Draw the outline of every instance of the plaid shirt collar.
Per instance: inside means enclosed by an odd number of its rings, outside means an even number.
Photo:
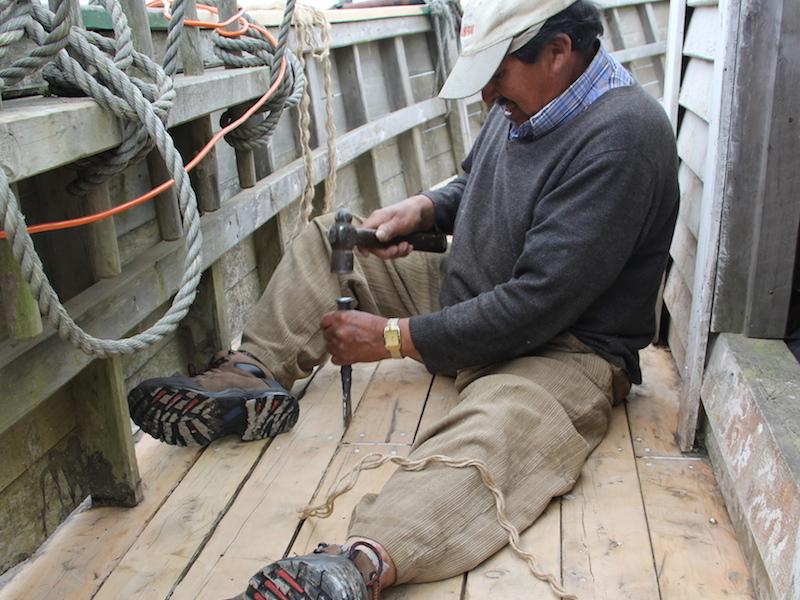
[[[564,92],[518,127],[511,124],[509,131],[509,140],[538,138],[550,132],[559,126],[573,119],[585,110],[602,95],[612,89],[631,85],[633,81],[631,74],[601,46],[590,64],[581,76]]]

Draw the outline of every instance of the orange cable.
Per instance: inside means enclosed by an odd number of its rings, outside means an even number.
[[[150,200],[174,185],[174,179],[170,179],[140,196],[134,199],[110,209],[82,217],[61,221],[44,223],[28,227],[27,232],[31,234],[72,228],[100,221],[133,208]],[[237,119],[216,133],[184,167],[185,172],[191,171],[210,151],[213,146],[226,134],[240,125],[248,119],[273,95],[283,80],[286,69],[286,58],[282,57],[279,67],[278,77],[262,97]],[[216,28],[227,26],[237,20],[245,24],[242,30],[235,32],[224,32],[220,29],[219,33],[231,37],[240,35],[252,27],[264,35],[273,46],[277,47],[277,41],[271,33],[263,27],[249,23],[240,16],[245,10],[243,8],[224,22],[216,23],[197,21],[184,21],[188,25],[201,27],[210,26]],[[154,0],[146,5],[157,8],[163,4],[161,0]],[[217,8],[198,4],[197,6],[208,10],[217,14]],[[6,237],[4,231],[0,231],[0,240]],[[166,18],[170,18],[164,7],[164,14]]]

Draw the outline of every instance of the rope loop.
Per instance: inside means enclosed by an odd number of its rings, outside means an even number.
[[[68,0],[59,0],[54,14],[34,0],[12,0],[0,9],[0,56],[4,55],[10,46],[27,37],[37,45],[29,55],[0,70],[0,89],[51,64],[46,75],[52,88],[68,94],[85,94],[121,120],[123,141],[116,149],[81,162],[78,166],[79,178],[70,185],[71,192],[82,193],[144,157],[155,145],[172,177],[184,223],[186,256],[179,288],[168,311],[150,328],[127,339],[115,340],[98,338],[86,332],[70,317],[47,278],[6,173],[0,168],[0,224],[44,318],[61,336],[88,354],[102,357],[139,351],[157,342],[174,330],[186,315],[194,299],[200,278],[202,240],[196,199],[180,155],[166,129],[167,117],[175,98],[171,76],[177,68],[177,50],[183,18],[183,0],[176,0],[170,26],[164,69],[132,47],[130,28],[118,0],[98,0],[112,18],[114,38],[108,39],[72,26]],[[295,0],[288,0],[272,64],[281,63]],[[271,69],[271,85],[280,77],[280,69]],[[270,116],[280,114],[282,107],[271,109]],[[133,69],[139,74],[135,76],[127,72]]]

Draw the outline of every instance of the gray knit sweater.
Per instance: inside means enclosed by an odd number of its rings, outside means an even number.
[[[672,129],[661,106],[637,85],[608,91],[579,116],[542,137],[531,140],[508,141],[508,122],[497,108],[492,110],[463,165],[467,177],[456,179],[443,188],[425,193],[434,201],[437,228],[454,235],[441,292],[441,311],[410,319],[411,337],[431,372],[445,372],[530,354],[559,333],[569,332],[610,361],[624,368],[633,382],[641,382],[637,351],[651,341],[655,327],[654,307],[678,210],[677,155]]]

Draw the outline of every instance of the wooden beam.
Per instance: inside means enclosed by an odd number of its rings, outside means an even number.
[[[739,24],[740,7],[738,3],[732,3],[722,8],[719,53],[714,65],[714,78],[711,91],[711,115],[706,156],[703,175],[703,192],[697,251],[697,264],[695,270],[685,363],[682,374],[683,381],[677,435],[681,449],[687,451],[693,447],[698,419],[700,402],[700,393],[709,339],[713,297],[715,288],[723,203],[723,193],[726,187],[728,155],[730,151],[732,100],[734,93],[736,49],[739,43]]]
[[[724,193],[725,211],[712,327],[716,331],[741,332],[750,337],[781,338],[786,335],[789,310],[792,303],[797,238],[800,221],[800,204],[797,197],[800,181],[797,157],[800,153],[800,119],[795,98],[800,94],[800,49],[796,43],[796,24],[800,19],[800,10],[796,2],[777,0],[771,2],[751,0],[742,5],[741,45],[730,51],[736,59],[736,82],[731,91],[732,103],[729,119],[732,132],[727,164],[720,166],[727,184]]]
[[[369,122],[369,118],[364,79],[357,44],[336,50],[335,56],[340,85],[344,99],[348,129],[359,127]],[[358,183],[361,195],[365,199],[366,205],[358,208],[362,214],[367,214],[376,208],[386,205],[386,200],[378,175],[378,160],[376,154],[371,150],[356,160]]]
[[[95,279],[115,277],[121,272],[121,262],[116,230],[113,217],[88,224],[86,231],[87,235],[88,257],[92,267],[92,272]],[[83,203],[87,214],[95,214],[110,209],[112,205],[110,196],[108,183],[105,183],[89,191],[83,199]]]
[[[100,505],[134,506],[142,500],[142,488],[130,428],[130,418],[124,385],[124,378],[119,357],[94,360],[74,378],[70,387],[76,403],[78,424],[89,467],[88,483],[93,503]]]
[[[141,322],[175,293],[183,271],[183,245],[176,242],[162,242],[128,264],[117,278],[99,282],[66,303],[67,310],[76,321],[97,336],[114,338],[121,336]],[[54,331],[48,330],[47,334],[32,341],[0,346],[0,389],[5,390],[0,400],[0,433],[74,376],[92,360],[69,343],[56,339]],[[204,269],[301,195],[305,175],[302,160],[298,159],[223,204],[221,210],[204,215],[201,220],[204,243],[202,255]],[[445,113],[445,103],[438,99],[431,99],[382,117],[337,138],[337,155],[340,167],[378,145],[399,134]],[[324,148],[314,151],[314,182],[324,179]]]
[[[750,557],[753,562],[762,562],[775,598],[797,598],[800,594],[800,486],[800,449],[797,444],[797,424],[800,420],[800,405],[795,401],[800,394],[800,366],[782,341],[749,339],[737,334],[722,334],[715,341],[709,353],[709,360],[702,391],[708,422],[716,447],[715,469],[729,479],[731,485],[722,488],[732,513],[738,515],[742,526],[754,540],[756,556]]]
[[[384,72],[390,75],[385,78],[392,110],[397,110],[414,103],[413,93],[410,81],[410,76],[403,39],[396,37],[382,42],[380,50],[384,66]],[[423,154],[422,134],[419,128],[414,128],[398,137],[398,145],[403,167],[403,172],[407,194],[412,195],[428,188],[433,183],[429,180]]]
[[[640,46],[624,49],[612,52],[611,55],[619,62],[625,64],[641,59],[659,56],[665,53],[666,49],[666,42],[662,41],[651,43]]]
[[[682,73],[682,61],[683,57],[682,50],[684,39],[686,11],[686,5],[685,0],[671,0],[669,7],[667,46],[665,56],[665,72],[663,100],[664,106],[673,128],[674,133],[678,131],[678,102]]]

